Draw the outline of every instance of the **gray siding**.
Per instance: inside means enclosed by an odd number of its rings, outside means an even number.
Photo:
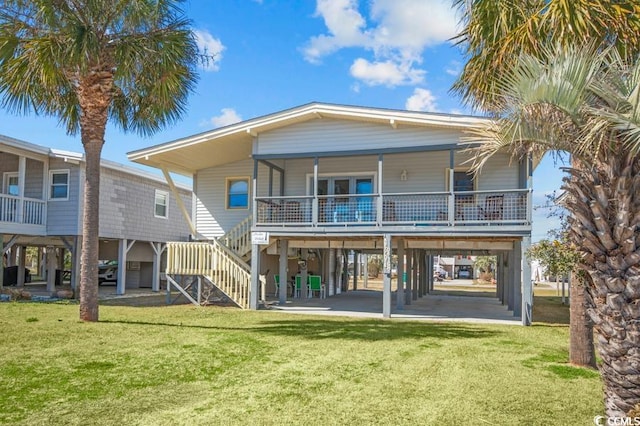
[[[49,163],[49,171],[58,170],[69,170],[69,177],[68,200],[48,200],[47,205],[47,235],[79,235],[81,232],[81,226],[78,222],[80,203],[79,197],[80,179],[80,166],[58,159],[51,159]],[[47,174],[47,200],[49,196],[49,177]]]
[[[44,169],[44,165],[42,161],[26,158],[25,183],[24,191],[27,198],[42,199],[43,189],[45,178],[43,175]],[[19,157],[16,155],[8,153],[0,153],[0,184],[4,184],[4,173],[18,173],[19,165]]]
[[[100,236],[104,238],[131,239],[143,241],[184,241],[188,239],[189,229],[177,204],[174,196],[167,185],[151,179],[103,167],[101,173],[100,202]],[[157,218],[154,213],[156,189],[169,193],[168,218]],[[189,191],[180,190],[183,202],[188,213],[191,213],[191,196]]]
[[[329,152],[364,149],[381,149],[393,147],[407,147],[458,143],[462,133],[456,130],[437,128],[426,129],[422,127],[399,127],[394,129],[389,125],[343,120],[321,118],[266,132],[259,135],[257,139],[256,154],[265,154],[319,152]]]
[[[249,177],[250,185],[253,174],[253,160],[248,159],[242,161],[202,170],[197,173],[194,182],[194,190],[196,194],[196,229],[206,238],[215,238],[223,235],[241,221],[251,215],[251,201],[248,209],[226,209],[226,180],[230,177]],[[259,196],[268,196],[269,168],[261,163],[258,170],[259,183],[258,192]],[[279,173],[274,172],[273,194],[278,196],[279,188]]]
[[[46,177],[44,175],[44,164],[43,162],[31,159],[26,159],[25,193],[25,197],[30,198],[39,199],[43,199],[43,187],[46,181]]]

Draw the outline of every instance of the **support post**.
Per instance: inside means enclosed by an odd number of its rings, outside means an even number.
[[[383,318],[391,318],[391,249],[392,251],[391,243],[391,234],[384,234],[383,241],[383,271],[384,275],[383,282]]]
[[[523,262],[522,242],[517,240],[514,244],[514,250],[513,273],[513,306],[514,316],[520,318],[522,317],[522,303],[523,299],[522,294],[522,268]]]
[[[278,297],[278,301],[281,306],[286,304],[288,288],[288,240],[279,240],[279,282]],[[294,284],[294,293],[295,291],[295,282]]]
[[[355,251],[354,252],[354,260],[353,281],[353,291],[357,290],[357,286],[359,270],[359,252]]]
[[[363,262],[363,286],[365,289],[368,288],[368,276],[369,272],[368,263],[368,254],[364,253],[362,254]]]
[[[126,276],[127,248],[127,239],[120,239],[118,247],[118,270],[117,274],[116,295],[124,295],[126,287]]]
[[[257,310],[258,308],[259,291],[260,279],[259,273],[260,269],[260,246],[257,244],[252,244],[251,259],[251,276],[249,296],[249,309],[253,310]]]
[[[413,277],[411,285],[412,285],[412,294],[413,300],[418,300],[418,269],[420,264],[418,254],[418,250],[413,250]]]
[[[533,285],[531,275],[531,266],[530,261],[526,258],[526,253],[529,249],[531,245],[531,237],[524,237],[521,244],[522,274],[522,324],[526,326],[531,325],[532,321],[533,293]]]
[[[25,260],[26,254],[26,246],[18,246],[18,258],[17,281],[17,286],[23,287],[25,283],[25,274],[26,258]]]
[[[149,242],[154,252],[153,258],[152,273],[152,292],[160,292],[160,271],[162,254],[167,246],[160,242]]]
[[[77,286],[80,281],[80,262],[81,256],[82,236],[75,236],[73,248],[71,252],[72,254],[72,264],[70,284],[74,292],[74,297],[78,297],[78,290]]]
[[[54,246],[46,246],[47,282],[47,292],[53,294],[55,291],[55,284],[56,262],[56,252]]]
[[[329,265],[329,272],[328,276],[329,278],[328,284],[329,296],[332,296],[336,294],[335,287],[336,263],[336,253],[335,249],[329,249],[328,251],[329,261],[328,259]]]
[[[397,282],[396,306],[398,310],[402,310],[404,307],[404,301],[405,297],[404,292],[404,283],[405,261],[404,257],[405,255],[404,239],[397,239]]]
[[[307,299],[312,294],[308,290],[308,267],[307,263],[308,257],[308,249],[304,248],[301,251],[301,260],[304,262],[302,267],[300,269],[300,298]]]
[[[406,278],[405,285],[405,305],[411,305],[412,301],[412,294],[413,270],[412,259],[413,249],[407,249],[405,255],[406,260],[405,265],[405,269],[404,274]]]

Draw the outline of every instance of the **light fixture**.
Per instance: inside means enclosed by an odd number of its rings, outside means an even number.
[[[407,175],[407,171],[406,169],[402,171],[400,175],[400,180],[403,181],[407,181],[408,177]]]

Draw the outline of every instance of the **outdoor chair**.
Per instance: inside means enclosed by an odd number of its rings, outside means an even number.
[[[294,298],[300,298],[301,296],[301,277],[300,275],[296,275],[295,278]],[[308,282],[309,276],[307,276],[307,284]]]
[[[373,207],[373,202],[372,198],[368,197],[364,198],[364,197],[358,199],[356,203],[356,220],[359,222],[373,222],[375,217]]]
[[[478,206],[478,209],[481,215],[482,219],[489,221],[502,220],[503,214],[504,195],[494,195],[485,197],[485,207]]]
[[[318,292],[320,298],[324,299],[326,296],[325,285],[321,281],[321,276],[317,275],[311,275],[308,277],[309,285],[309,297],[313,297],[313,292]]]
[[[278,297],[279,295],[279,275],[277,274],[275,275],[274,276],[275,290],[274,297]]]

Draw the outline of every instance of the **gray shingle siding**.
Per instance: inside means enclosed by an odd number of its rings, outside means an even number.
[[[81,224],[78,223],[79,209],[80,166],[60,159],[51,159],[49,163],[49,173],[46,177],[47,192],[47,235],[77,235],[81,233]],[[49,200],[50,186],[49,178],[51,171],[69,170],[68,200]]]
[[[183,241],[187,239],[189,234],[189,228],[168,185],[140,176],[103,167],[101,174],[100,203],[100,235],[105,238],[132,239],[147,241]],[[154,211],[156,190],[168,192],[168,219],[155,217]],[[191,192],[184,190],[179,190],[187,212],[191,214]]]

